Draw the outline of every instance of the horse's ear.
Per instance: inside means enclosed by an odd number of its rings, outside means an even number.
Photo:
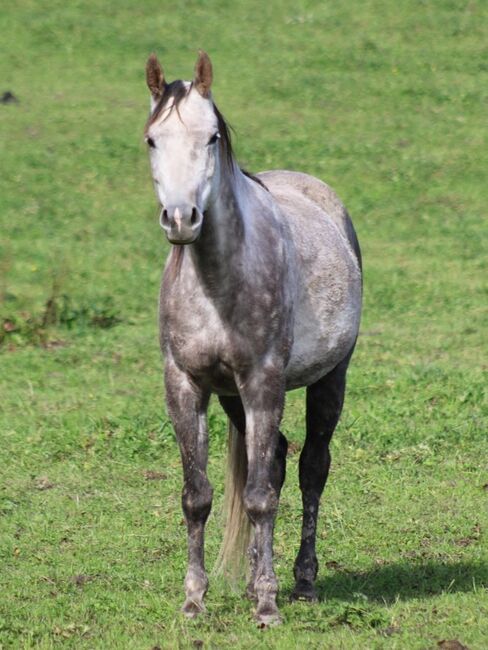
[[[198,92],[204,97],[208,97],[210,94],[210,89],[213,77],[212,66],[209,56],[203,50],[199,50],[199,55],[195,67],[195,75],[194,84]]]
[[[155,54],[154,53],[149,56],[146,65],[146,78],[147,84],[152,96],[155,101],[159,100],[163,93],[166,83],[164,79],[164,72]]]

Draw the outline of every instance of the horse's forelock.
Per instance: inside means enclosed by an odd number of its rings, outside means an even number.
[[[187,86],[182,80],[176,80],[165,85],[163,92],[159,100],[151,114],[148,121],[147,128],[157,120],[167,105],[170,99],[173,99],[173,103],[170,109],[170,113],[174,109],[178,110],[179,105],[184,98],[190,92],[192,85]]]

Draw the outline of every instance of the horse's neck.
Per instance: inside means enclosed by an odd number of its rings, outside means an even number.
[[[231,286],[236,278],[236,274],[242,272],[242,249],[245,244],[245,206],[249,190],[244,176],[237,166],[232,174],[227,172],[223,174],[219,192],[204,215],[204,222],[200,236],[196,242],[190,246],[192,261],[199,275],[204,283],[208,284],[209,289],[216,290],[220,295],[228,286],[231,291]]]

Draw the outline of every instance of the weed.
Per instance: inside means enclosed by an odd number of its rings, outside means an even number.
[[[24,312],[9,314],[3,317],[0,323],[0,346],[4,343],[15,346],[30,345],[46,347],[53,343],[53,332],[57,327],[65,328],[69,330],[90,328],[109,329],[120,323],[122,319],[113,299],[111,296],[103,296],[89,303],[77,302],[71,297],[65,294],[58,295],[58,286],[54,284],[52,294],[47,300],[41,313],[35,314]]]

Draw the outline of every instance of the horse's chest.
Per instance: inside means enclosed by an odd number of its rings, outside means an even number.
[[[180,367],[185,369],[192,377],[213,377],[222,376],[222,382],[226,376],[232,377],[231,367],[231,334],[213,305],[203,297],[198,295],[193,295],[192,300],[183,302],[174,297],[165,298],[162,302],[161,317],[161,324],[162,336],[165,346],[169,347],[172,355]]]
[[[172,356],[180,367],[201,383],[206,385],[216,392],[235,390],[235,379],[256,365],[262,359],[277,355],[284,359],[288,356],[291,345],[290,299],[282,285],[285,274],[266,269],[256,276],[243,281],[242,274],[223,276],[204,283],[189,263],[183,266],[176,280],[170,283],[168,276],[163,281],[161,300],[161,330],[163,346]]]
[[[198,365],[206,366],[213,363],[219,355],[220,350],[225,347],[226,335],[225,329],[218,315],[213,308],[202,301],[199,305],[194,302],[188,308],[180,305],[168,310],[163,310],[162,327],[169,343],[173,354],[177,354],[180,358],[185,360],[185,366]]]

